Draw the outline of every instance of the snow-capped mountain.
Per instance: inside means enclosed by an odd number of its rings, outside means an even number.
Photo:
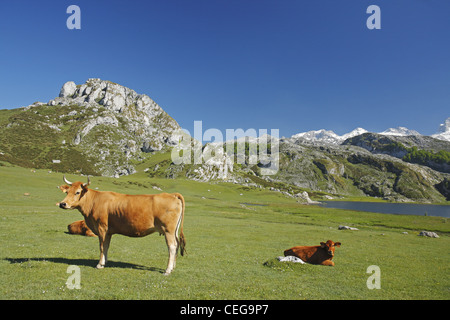
[[[357,128],[348,133],[343,135],[339,138],[344,139],[341,141],[344,141],[349,138],[360,135],[364,133],[368,132],[368,131],[362,128]]]
[[[399,127],[395,128],[390,128],[384,131],[379,133],[380,134],[385,135],[402,136],[421,135],[420,133],[414,130],[409,129],[405,127]]]
[[[339,137],[337,134],[330,130],[321,129],[321,130],[310,131],[296,134],[291,137],[291,138],[295,139],[299,139],[306,140],[312,142],[321,142],[335,144],[339,142]]]
[[[448,118],[447,118],[443,124],[440,124],[438,131],[439,132],[431,136],[434,138],[447,141],[450,141],[450,117]]]
[[[331,130],[326,130],[324,129],[305,132],[294,134],[290,139],[298,140],[302,140],[306,142],[324,144],[340,144],[347,139],[360,135],[369,131],[362,128],[357,128],[352,131],[346,134],[340,136]],[[415,130],[412,130],[405,127],[398,127],[396,128],[390,128],[382,132],[380,132],[377,134],[392,136],[421,136],[421,134]],[[450,142],[450,117],[445,120],[445,122],[438,128],[438,133],[431,135],[431,137],[442,140]]]
[[[362,128],[357,128],[352,131],[348,133],[341,136],[338,135],[332,131],[323,129],[314,131],[310,131],[296,134],[291,137],[292,139],[299,140],[299,139],[311,142],[315,142],[329,144],[339,144],[349,138],[368,132],[368,131]]]

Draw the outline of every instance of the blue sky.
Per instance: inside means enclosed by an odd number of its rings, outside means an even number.
[[[47,101],[57,96],[63,83],[70,80],[80,84],[93,77],[112,81],[149,95],[183,127],[192,132],[194,120],[203,120],[203,129],[279,129],[282,137],[300,132],[324,128],[343,134],[359,126],[377,133],[390,127],[405,126],[425,134],[433,134],[450,113],[450,1],[444,0],[307,0],[148,0],[108,1],[94,0],[25,1],[1,0],[0,8],[0,108],[15,108],[39,101]],[[81,30],[70,30],[66,28],[67,6],[75,4],[81,8]],[[374,4],[381,8],[381,30],[370,30],[366,27],[367,7]]]

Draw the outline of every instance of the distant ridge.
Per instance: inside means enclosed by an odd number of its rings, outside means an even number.
[[[340,144],[347,139],[364,133],[369,132],[362,128],[357,128],[349,133],[345,134],[341,136],[338,135],[332,131],[323,129],[315,131],[310,131],[296,134],[291,137],[293,139],[300,139],[312,142],[326,143],[333,144]]]
[[[296,140],[300,139],[306,142],[321,144],[341,144],[347,139],[369,132],[362,128],[356,128],[350,132],[340,136],[331,130],[321,129],[298,133],[291,136],[290,138]],[[395,128],[390,128],[377,134],[389,136],[423,136],[418,131],[409,129],[405,127],[399,127]],[[437,133],[432,135],[433,138],[450,142],[450,117],[445,120],[445,122],[440,125]]]

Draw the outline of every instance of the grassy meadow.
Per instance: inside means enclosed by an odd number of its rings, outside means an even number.
[[[302,205],[278,193],[223,183],[204,183],[185,180],[172,180],[149,178],[143,173],[117,179],[98,177],[91,177],[91,188],[134,194],[144,193],[179,192],[185,196],[186,204],[184,231],[187,242],[187,255],[178,257],[176,269],[169,277],[163,275],[168,259],[167,248],[163,237],[156,234],[143,238],[130,238],[118,235],[113,236],[106,268],[101,270],[95,269],[99,256],[98,239],[67,234],[67,225],[83,218],[77,210],[65,211],[55,206],[65,195],[55,187],[62,184],[62,174],[21,168],[1,162],[0,167],[0,299],[279,299],[287,300],[308,299],[450,299],[450,293],[450,237],[450,223],[447,218],[380,214],[331,209]],[[279,262],[275,257],[282,256],[284,250],[297,245],[316,245],[329,239],[343,243],[334,256],[335,267]],[[70,265],[79,266],[81,274],[81,289],[67,289],[66,282],[70,274],[66,271]],[[366,282],[371,274],[365,272],[370,265],[377,265],[380,269],[381,289],[368,289]],[[420,230],[436,231],[441,238],[418,237]],[[338,230],[339,224],[357,227],[359,231]],[[85,180],[84,176],[66,175],[70,181]],[[163,191],[154,190],[152,186],[159,186]]]

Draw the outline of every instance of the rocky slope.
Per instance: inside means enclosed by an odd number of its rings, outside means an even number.
[[[427,136],[418,135],[410,136],[399,136],[385,135],[370,133],[365,134],[348,139],[342,145],[354,145],[365,149],[374,154],[386,154],[403,160],[407,162],[420,164],[441,172],[450,173],[450,143],[444,140],[440,140]]]
[[[300,139],[279,139],[279,159],[277,172],[272,175],[264,175],[262,171],[265,165],[260,162],[255,164],[250,162],[247,152],[244,162],[237,163],[237,158],[231,158],[224,153],[215,157],[215,163],[205,163],[201,165],[173,165],[168,154],[165,160],[153,163],[147,168],[150,176],[155,176],[175,178],[182,177],[202,181],[212,181],[218,179],[242,185],[242,188],[257,188],[277,191],[288,197],[295,197],[300,202],[306,202],[305,191],[317,199],[323,199],[338,198],[343,196],[364,197],[376,197],[394,201],[405,202],[412,201],[428,203],[450,200],[450,175],[444,171],[434,170],[430,166],[403,161],[398,155],[378,152],[353,144],[320,146],[302,142]],[[445,142],[445,148],[449,147],[450,143]]]
[[[172,133],[181,127],[161,107],[148,96],[112,82],[98,79],[88,79],[85,84],[77,85],[71,81],[64,84],[58,96],[47,103],[38,102],[23,108],[12,110],[3,110],[0,114],[1,119],[0,158],[15,163],[32,167],[44,167],[62,171],[71,171],[75,169],[84,174],[100,174],[108,176],[118,176],[135,172],[134,164],[144,158],[146,153],[166,148],[174,143],[171,139]]]
[[[438,189],[437,185],[448,179],[449,175],[432,169],[426,166],[406,162],[387,154],[375,154],[361,147],[350,145],[321,147],[308,145],[303,145],[287,141],[279,146],[282,153],[279,173],[270,179],[286,182],[293,185],[316,191],[326,192],[334,196],[342,195],[365,196],[377,197],[395,201],[403,201],[436,202],[443,201],[450,195]]]
[[[415,161],[405,161],[404,156],[422,152],[426,155],[449,155],[450,143],[425,136],[398,136],[366,133],[345,140],[342,144],[316,144],[298,137],[270,140],[272,144],[279,142],[279,151],[278,171],[272,175],[264,175],[262,171],[264,165],[260,162],[251,164],[248,151],[243,162],[238,163],[237,158],[232,159],[225,154],[216,157],[215,165],[191,165],[173,166],[169,162],[159,167],[158,175],[175,177],[180,176],[202,181],[209,181],[220,177],[227,181],[240,184],[244,187],[265,188],[279,192],[291,197],[297,197],[302,203],[306,199],[300,195],[307,191],[319,198],[327,199],[344,196],[368,197],[376,197],[394,201],[438,202],[442,202],[450,199],[449,183],[450,179],[449,171],[450,159],[440,162],[436,159],[428,158],[426,164]],[[253,143],[257,143],[259,139],[251,138],[245,142],[247,152]],[[236,143],[244,141],[241,137]]]

